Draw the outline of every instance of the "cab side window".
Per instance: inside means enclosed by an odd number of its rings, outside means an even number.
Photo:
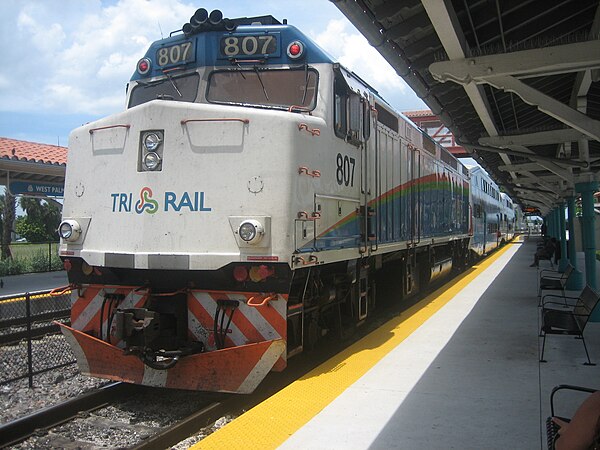
[[[364,127],[364,119],[365,111],[361,97],[356,93],[349,89],[342,77],[336,77],[334,83],[334,112],[335,134],[340,138],[356,146],[360,145],[363,139],[363,134],[367,134],[368,127]]]
[[[338,137],[345,138],[347,135],[347,96],[345,83],[337,78],[335,80],[334,89],[335,101],[334,110],[335,132]]]

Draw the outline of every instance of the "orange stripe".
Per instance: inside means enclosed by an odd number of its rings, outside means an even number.
[[[214,318],[206,309],[201,303],[195,296],[192,302],[188,302],[188,308],[194,315],[198,320],[203,327],[209,332],[209,341],[207,344],[213,351],[216,347],[214,341]],[[226,335],[225,342],[225,347],[233,347],[237,345]]]
[[[281,337],[285,339],[287,335],[287,325],[286,318],[281,315],[275,308],[268,304],[262,307],[257,307],[256,309],[263,317],[266,321],[270,323],[273,328],[278,332]],[[286,311],[287,306],[286,304],[283,308],[284,311]],[[277,301],[280,301],[281,297],[280,295]]]
[[[189,309],[204,328],[210,329],[214,322],[213,318],[204,307],[200,302],[200,301],[195,298],[191,301],[188,301],[188,311]]]
[[[230,318],[233,313],[233,317],[232,321],[235,325],[240,331],[246,339],[248,341],[245,343],[254,343],[259,342],[267,340],[249,319],[243,314],[243,310],[241,308],[237,308],[234,313],[233,310],[228,310],[228,315]]]
[[[89,304],[95,297],[101,288],[88,288],[84,291],[83,296],[78,297],[74,303],[71,308],[71,323],[75,322]]]

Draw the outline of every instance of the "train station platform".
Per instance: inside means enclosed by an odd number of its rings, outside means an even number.
[[[334,357],[198,443],[192,448],[297,449],[506,449],[546,449],[545,420],[550,414],[550,392],[555,385],[568,384],[600,388],[600,366],[585,366],[586,357],[581,341],[568,336],[549,335],[546,340],[545,363],[538,362],[541,345],[537,289],[538,269],[530,267],[538,239],[521,237],[494,253],[458,278],[447,284]],[[584,333],[592,361],[600,363],[600,323],[589,323]],[[561,397],[560,413],[570,417],[583,397]],[[581,253],[579,269],[583,269],[583,257]]]

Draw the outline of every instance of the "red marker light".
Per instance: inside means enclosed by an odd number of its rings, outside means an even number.
[[[301,52],[301,47],[297,43],[293,43],[295,44],[290,45],[290,53],[292,56],[296,56],[300,54]]]
[[[304,48],[305,50],[304,44],[300,41],[297,40],[290,43],[287,48],[287,54],[289,58],[294,59],[298,59],[303,56],[304,56]]]
[[[148,73],[150,69],[150,60],[146,58],[142,58],[138,63],[137,66],[137,70],[140,74],[144,75]]]
[[[236,281],[241,282],[246,281],[248,277],[248,271],[246,267],[244,266],[235,266],[233,270],[233,276]]]

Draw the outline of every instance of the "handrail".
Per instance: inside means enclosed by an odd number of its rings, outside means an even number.
[[[259,297],[261,296],[251,297],[247,300],[247,306],[256,307],[261,307],[267,305],[269,302],[277,299],[277,294],[271,294],[267,296],[259,303],[255,303],[253,302],[255,298]]]
[[[237,118],[206,118],[204,119],[185,119],[181,120],[181,125],[185,125],[190,122],[216,122],[221,121],[226,122],[233,121],[237,121],[241,122],[245,124],[249,124],[251,120],[247,119]]]
[[[307,167],[305,166],[300,166],[298,170],[299,175],[300,174],[305,174],[314,178],[317,178],[321,176],[321,172],[320,171],[316,169],[312,171]]]
[[[71,285],[67,285],[67,286],[58,287],[51,290],[49,293],[50,296],[60,296],[64,295],[68,292],[72,291],[72,287]]]
[[[116,125],[112,125],[101,127],[93,128],[89,130],[89,133],[92,134],[96,131],[114,128],[118,128],[120,127],[128,129],[132,126],[128,124],[114,124]]]
[[[310,129],[308,125],[305,123],[301,123],[297,126],[300,131],[305,130],[313,136],[320,136],[320,129],[314,128],[315,129]]]
[[[297,110],[301,112],[308,112],[310,116],[311,114],[312,116],[311,111],[312,111],[309,107],[305,107],[300,105],[291,105],[288,109],[287,111],[290,112],[294,112],[292,111]]]

